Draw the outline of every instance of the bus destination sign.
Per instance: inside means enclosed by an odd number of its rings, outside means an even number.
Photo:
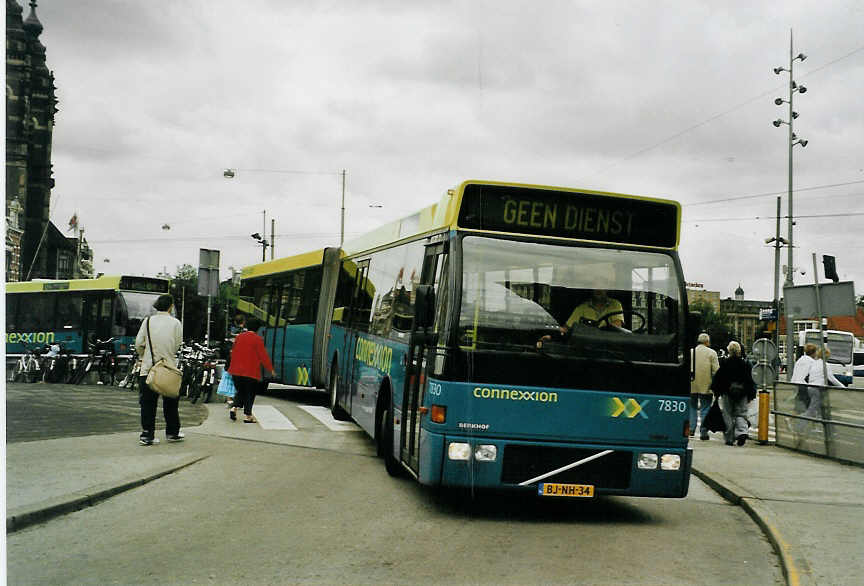
[[[167,279],[129,276],[123,276],[120,281],[119,289],[124,290],[159,293],[169,293],[169,282]]]
[[[678,218],[678,206],[672,203],[627,197],[505,186],[472,184],[465,187],[459,218],[459,226],[465,228],[575,238],[595,241],[674,248],[677,244]]]

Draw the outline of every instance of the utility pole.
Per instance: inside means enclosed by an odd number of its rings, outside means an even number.
[[[773,69],[774,73],[778,75],[784,71],[789,72],[789,86],[788,101],[778,97],[774,101],[777,106],[788,103],[789,115],[787,121],[777,118],[772,124],[778,128],[783,124],[788,125],[788,236],[787,240],[788,254],[786,277],[784,288],[794,286],[793,231],[794,222],[793,207],[793,147],[798,143],[802,148],[808,145],[808,140],[798,139],[793,130],[793,122],[799,115],[793,108],[793,97],[796,92],[803,94],[807,91],[806,87],[797,85],[793,76],[793,67],[796,60],[804,61],[807,56],[801,53],[794,57],[792,29],[790,29],[789,68],[777,67]],[[794,324],[792,318],[788,313],[789,308],[787,302],[786,307],[786,345],[787,381],[791,378],[794,361]]]
[[[341,211],[340,234],[340,250],[343,246],[344,242],[345,210],[345,197],[346,175],[346,171],[344,168],[341,173],[342,183]]]
[[[275,252],[275,218],[271,218],[271,227],[270,250],[270,257],[272,261],[274,258]]]

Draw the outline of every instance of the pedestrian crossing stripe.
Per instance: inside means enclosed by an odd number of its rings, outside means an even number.
[[[296,370],[296,374],[295,379],[297,385],[304,386],[308,386],[309,384],[310,378],[308,370],[305,366],[298,366]]]

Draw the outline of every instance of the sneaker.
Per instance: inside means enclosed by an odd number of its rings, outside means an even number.
[[[167,441],[170,442],[180,442],[184,440],[186,435],[181,432],[177,433],[179,434],[173,435],[167,435]]]
[[[139,440],[139,444],[143,446],[148,446],[160,443],[158,438],[140,437]]]
[[[743,446],[745,443],[748,437],[746,434],[741,434],[736,438],[736,442],[738,446]]]

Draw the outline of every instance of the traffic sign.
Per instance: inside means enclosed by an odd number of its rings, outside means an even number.
[[[760,363],[753,366],[751,373],[751,377],[756,384],[761,387],[769,387],[774,381],[776,377],[774,367],[766,363]]]
[[[752,353],[753,353],[755,359],[759,362],[773,363],[777,356],[777,349],[774,343],[768,339],[762,338],[754,341]]]
[[[775,367],[775,361],[778,355],[777,349],[774,343],[768,339],[763,338],[755,341],[753,347],[752,353],[757,362],[753,367],[751,371],[751,377],[756,384],[764,388],[768,387],[774,381],[776,376]]]
[[[761,308],[759,311],[759,321],[775,321],[777,318],[777,313],[776,309],[768,308]]]

